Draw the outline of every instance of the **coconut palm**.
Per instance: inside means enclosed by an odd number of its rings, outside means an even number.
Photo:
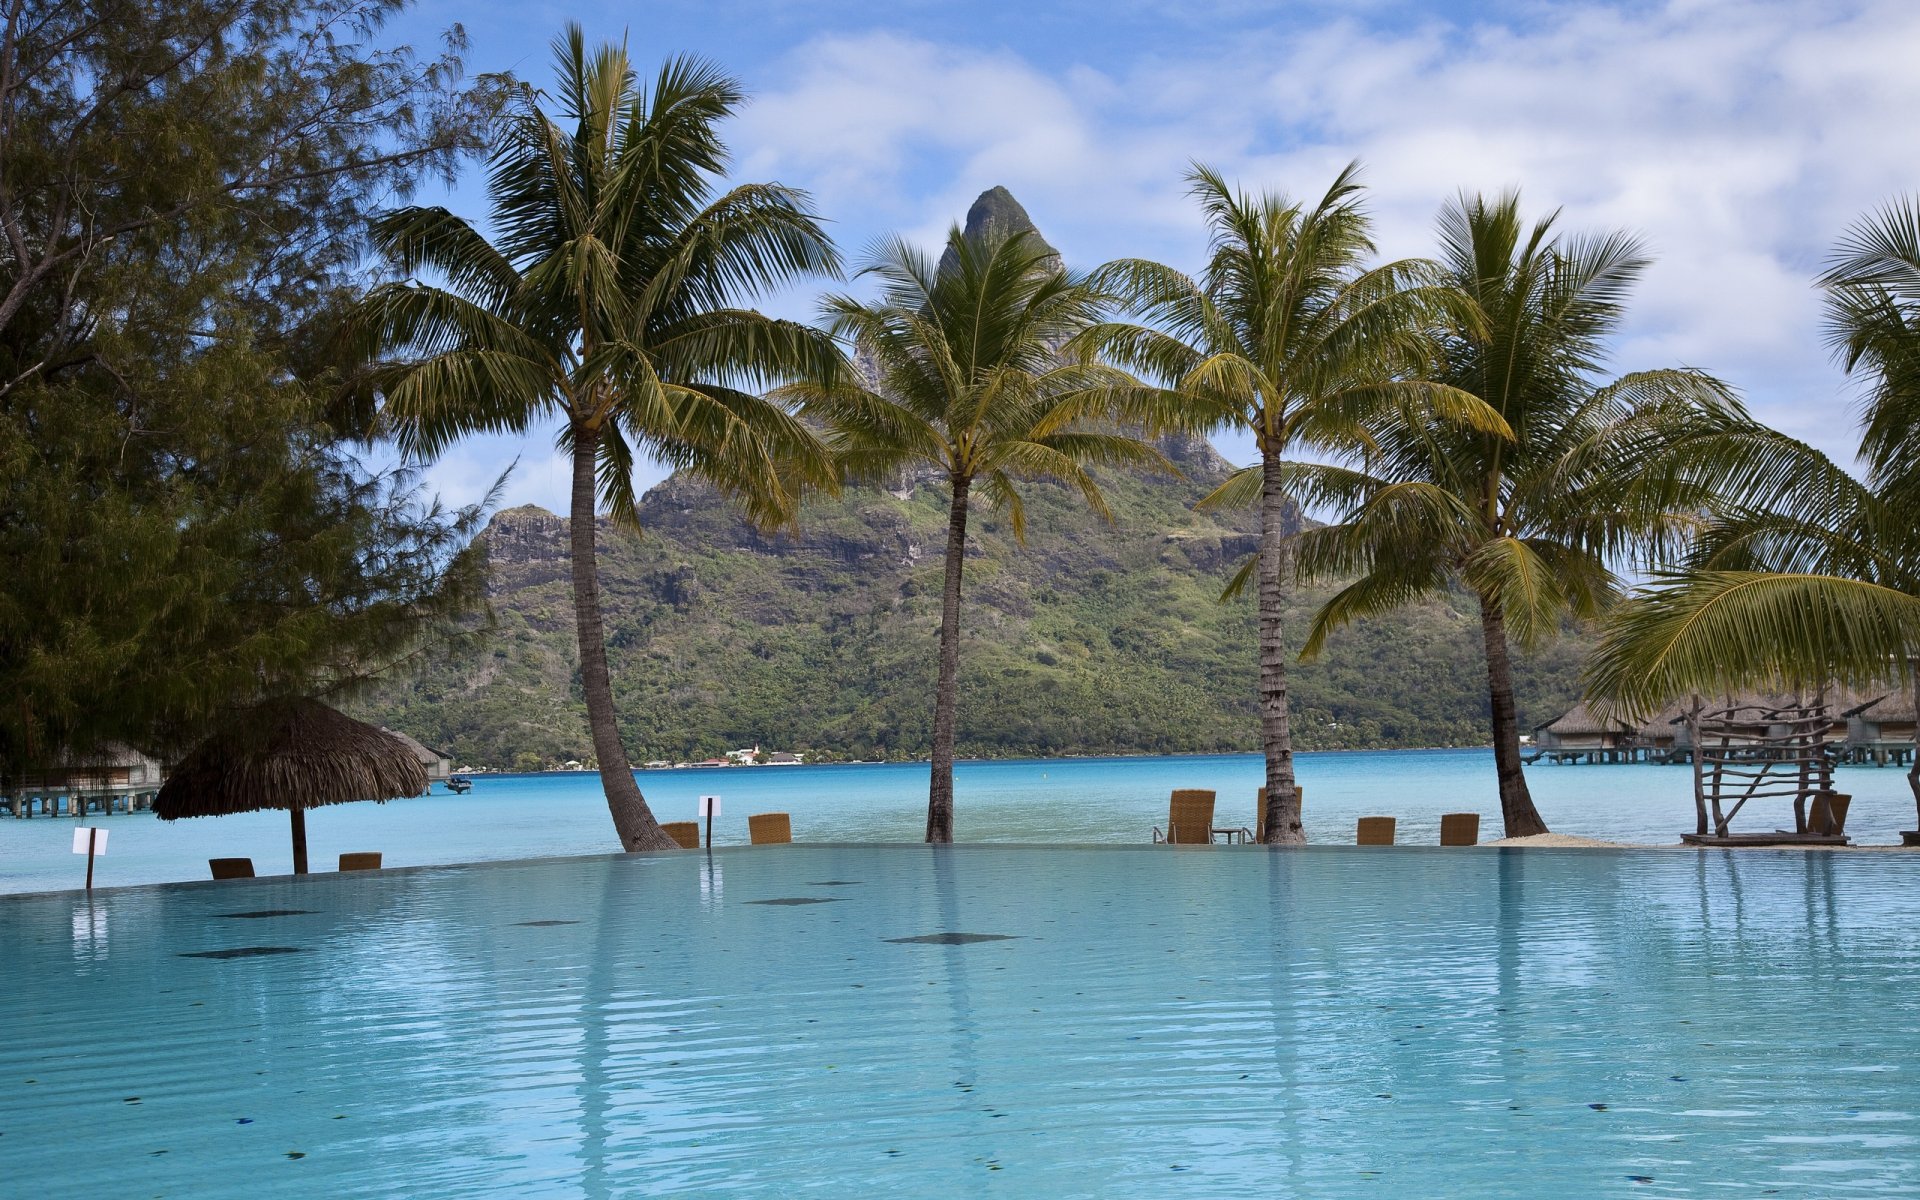
[[[1096,278],[1129,304],[1142,323],[1109,323],[1087,335],[1111,360],[1159,385],[1159,400],[1141,396],[1128,406],[1157,423],[1200,430],[1237,429],[1252,434],[1261,462],[1229,479],[1208,503],[1260,502],[1261,542],[1250,570],[1257,578],[1262,743],[1266,758],[1266,840],[1274,844],[1304,842],[1293,760],[1282,614],[1299,520],[1292,485],[1302,469],[1287,456],[1304,451],[1338,455],[1364,449],[1372,427],[1386,410],[1462,422],[1498,437],[1506,426],[1477,399],[1409,373],[1432,357],[1425,333],[1454,300],[1428,263],[1411,260],[1368,266],[1375,251],[1354,164],[1311,207],[1277,194],[1247,196],[1208,168],[1196,167],[1188,178],[1211,231],[1211,256],[1199,281],[1153,261],[1125,260],[1108,265]]]
[[[1052,250],[1027,229],[993,230],[971,239],[955,226],[939,261],[897,238],[878,243],[861,272],[878,280],[882,294],[872,303],[837,294],[822,301],[826,326],[872,364],[872,383],[846,372],[786,388],[807,417],[821,421],[840,462],[851,476],[882,480],[916,468],[934,471],[948,490],[948,511],[926,841],[943,844],[953,839],[953,780],[963,571],[970,511],[976,493],[1005,514],[1014,537],[1025,541],[1022,481],[1048,477],[1074,487],[1088,506],[1105,517],[1109,511],[1090,468],[1105,465],[1165,466],[1165,459],[1145,443],[1102,422],[1108,387],[1117,374],[1067,355],[1065,345],[1097,320],[1105,297],[1083,278],[1065,270]]]
[[[1506,420],[1511,438],[1425,424],[1387,424],[1378,429],[1364,470],[1317,472],[1318,497],[1343,509],[1339,522],[1303,535],[1302,569],[1319,576],[1357,576],[1318,611],[1305,651],[1315,654],[1333,630],[1359,617],[1389,612],[1425,594],[1463,588],[1477,602],[1485,655],[1499,795],[1506,837],[1546,832],[1522,771],[1510,648],[1535,649],[1554,636],[1567,618],[1594,619],[1618,597],[1617,567],[1671,545],[1714,498],[1710,475],[1693,468],[1750,426],[1725,385],[1695,370],[1647,370],[1602,383],[1597,375],[1630,287],[1648,263],[1636,239],[1619,233],[1572,237],[1556,233],[1554,214],[1527,227],[1514,192],[1493,198],[1463,197],[1441,212],[1442,266],[1477,318],[1443,336],[1437,377],[1482,399]]]
[[[1828,340],[1845,370],[1867,386],[1860,430],[1865,482],[1858,481],[1813,449],[1777,435],[1779,451],[1745,488],[1745,505],[1708,527],[1679,569],[1656,578],[1616,611],[1589,665],[1588,687],[1594,697],[1635,712],[1690,694],[1714,694],[1755,686],[1807,691],[1835,681],[1865,687],[1912,673],[1913,656],[1920,651],[1920,471],[1920,423],[1920,198],[1895,202],[1850,228],[1823,274]],[[1916,762],[1915,797],[1920,804],[1920,762]]]
[[[554,46],[558,119],[544,110],[547,94],[517,84],[495,131],[489,179],[493,240],[442,207],[404,207],[377,222],[373,239],[407,278],[372,291],[351,326],[357,351],[377,363],[366,375],[408,453],[429,458],[466,435],[524,431],[540,420],[558,419],[560,447],[572,457],[571,566],[582,683],[598,763],[617,833],[627,850],[672,848],[637,786],[617,729],[602,627],[596,564],[596,510],[603,501],[618,522],[637,523],[634,457],[643,452],[716,485],[763,522],[790,517],[799,486],[832,479],[824,448],[784,409],[754,391],[803,369],[820,373],[838,357],[828,338],[737,306],[740,299],[805,274],[837,270],[836,255],[802,193],[772,184],[749,184],[714,194],[727,157],[716,128],[744,99],[735,83],[701,60],[673,59],[661,68],[650,91],[638,86],[624,49],[609,45],[588,53],[580,28],[571,25]]]

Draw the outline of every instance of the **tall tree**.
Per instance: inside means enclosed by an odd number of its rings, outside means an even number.
[[[1555,215],[1527,227],[1515,193],[1493,198],[1465,197],[1442,210],[1439,224],[1446,278],[1462,295],[1474,320],[1458,324],[1439,340],[1435,377],[1480,398],[1506,421],[1512,436],[1392,421],[1376,429],[1363,471],[1315,470],[1316,497],[1342,510],[1339,522],[1303,535],[1302,568],[1322,576],[1357,576],[1317,613],[1305,650],[1316,653],[1332,631],[1355,618],[1389,612],[1424,594],[1462,587],[1477,600],[1483,638],[1499,796],[1506,837],[1546,833],[1523,774],[1510,645],[1533,650],[1557,634],[1564,620],[1597,618],[1620,591],[1615,569],[1630,555],[1642,562],[1689,526],[1715,495],[1689,467],[1746,425],[1745,413],[1723,385],[1697,370],[1645,370],[1603,383],[1596,376],[1630,288],[1648,262],[1635,240],[1619,232],[1578,238],[1555,233]]]
[[[406,278],[372,291],[353,324],[357,355],[380,361],[361,378],[361,397],[380,396],[406,450],[426,457],[473,433],[524,431],[549,415],[560,418],[559,442],[572,459],[571,567],[582,684],[596,756],[617,834],[626,850],[673,848],[637,785],[620,737],[610,684],[596,565],[596,513],[602,500],[619,523],[638,524],[632,474],[636,453],[648,453],[729,492],[762,522],[790,519],[801,487],[833,482],[825,449],[790,413],[755,390],[804,370],[827,373],[838,356],[829,338],[737,305],[741,299],[807,274],[837,272],[838,258],[803,193],[775,184],[746,184],[715,195],[727,156],[717,128],[744,100],[736,83],[699,59],[670,59],[647,90],[638,85],[623,47],[589,48],[576,25],[553,44],[559,120],[544,110],[542,92],[516,84],[493,134],[489,185],[494,241],[443,207],[409,207],[379,219],[373,236]]]
[[[1005,514],[1016,540],[1026,536],[1020,481],[1045,477],[1076,487],[1088,506],[1106,516],[1106,503],[1090,468],[1102,465],[1163,465],[1160,454],[1142,441],[1107,425],[1106,390],[1116,375],[1065,353],[1066,344],[1097,321],[1105,297],[1083,278],[1065,270],[1052,250],[1027,230],[987,227],[974,239],[955,226],[938,262],[901,239],[878,244],[862,272],[880,280],[881,297],[869,303],[844,295],[827,297],[823,310],[830,330],[874,365],[873,385],[847,372],[791,387],[805,414],[824,422],[840,464],[853,476],[881,480],[921,466],[936,471],[949,492],[926,842],[953,841],[953,768],[957,723],[962,586],[970,510],[976,491]]]
[[[1863,483],[1813,449],[1776,433],[1736,477],[1742,503],[1707,525],[1677,568],[1656,578],[1616,609],[1588,666],[1588,688],[1595,698],[1631,711],[1643,711],[1676,697],[1764,686],[1810,691],[1836,681],[1867,689],[1894,680],[1912,687],[1920,640],[1920,467],[1914,454],[1920,421],[1920,197],[1894,202],[1857,223],[1845,234],[1822,277],[1828,341],[1846,372],[1865,384],[1860,455],[1867,469]],[[1908,777],[1920,807],[1920,763]]]
[[[1476,398],[1420,377],[1417,370],[1432,359],[1426,336],[1453,300],[1430,264],[1415,259],[1369,266],[1375,251],[1355,165],[1349,165],[1311,207],[1277,194],[1245,195],[1208,168],[1197,167],[1189,178],[1211,232],[1211,256],[1199,281],[1158,263],[1127,259],[1105,267],[1097,278],[1125,298],[1144,323],[1107,325],[1088,336],[1113,360],[1162,385],[1159,401],[1140,396],[1129,407],[1163,425],[1244,431],[1253,437],[1261,462],[1229,480],[1210,500],[1222,504],[1259,497],[1262,541],[1249,569],[1257,580],[1261,732],[1266,761],[1266,841],[1291,845],[1305,841],[1294,769],[1283,614],[1298,527],[1292,484],[1301,470],[1288,456],[1305,451],[1344,456],[1365,450],[1370,429],[1387,410],[1464,423],[1497,437],[1506,434],[1505,424]]]
[[[181,747],[229,708],[266,696],[338,689],[404,660],[479,595],[479,563],[462,552],[478,514],[440,512],[406,474],[368,472],[323,405],[330,391],[311,352],[339,297],[354,286],[369,204],[452,166],[477,140],[485,93],[460,89],[457,31],[446,56],[424,61],[404,47],[381,47],[380,23],[401,5],[383,0],[171,2],[0,2],[0,562],[0,780],[119,740],[161,753]]]

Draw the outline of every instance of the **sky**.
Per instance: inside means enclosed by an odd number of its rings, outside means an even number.
[[[899,232],[932,246],[986,187],[1006,185],[1075,268],[1138,255],[1196,271],[1205,253],[1205,229],[1182,179],[1192,161],[1208,163],[1245,188],[1316,198],[1344,163],[1360,159],[1383,257],[1432,254],[1434,214],[1454,195],[1518,188],[1530,218],[1557,211],[1566,230],[1626,229],[1642,237],[1653,257],[1608,368],[1701,367],[1735,386],[1758,417],[1851,463],[1858,395],[1824,345],[1814,276],[1846,227],[1891,199],[1920,191],[1920,5],[1910,0],[1673,0],[1667,3],[1405,3],[1394,0],[1276,3],[1247,0],[892,0],[665,0],[653,3],[423,0],[386,32],[427,50],[456,21],[469,37],[468,68],[547,82],[550,41],[572,20],[593,40],[624,40],[644,75],[672,54],[702,54],[740,79],[753,100],[723,133],[734,153],[733,181],[777,181],[809,190],[851,260],[880,235]],[[518,460],[502,501],[564,510],[568,473],[544,430],[525,439],[472,440],[433,464],[427,479],[450,503],[477,501],[505,465]],[[451,195],[430,197],[477,221],[486,216],[478,162]],[[767,298],[763,308],[806,319],[818,287]],[[1252,452],[1243,439],[1215,440],[1238,463]]]

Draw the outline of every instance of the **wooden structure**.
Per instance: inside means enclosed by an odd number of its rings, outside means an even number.
[[[1526,760],[1532,762],[1545,758],[1554,763],[1628,762],[1636,758],[1635,728],[1621,721],[1599,717],[1582,701],[1553,721],[1534,728],[1535,752]]]
[[[1698,752],[1694,756],[1696,830],[1681,839],[1695,845],[1846,844],[1845,833],[1821,831],[1833,828],[1830,818],[1822,821],[1820,830],[1810,823],[1808,805],[1818,800],[1830,813],[1833,798],[1832,773],[1840,740],[1833,713],[1825,702],[1735,703],[1708,710],[1697,701],[1689,715],[1691,739]],[[1751,800],[1792,799],[1795,830],[1735,835],[1730,824]]]
[[[448,781],[453,775],[452,758],[443,752],[429,747],[409,735],[383,726],[381,731],[401,741],[420,762],[427,775],[429,791],[432,783]]]
[[[344,852],[339,855],[338,870],[343,872],[377,870],[381,869],[383,860],[382,852]]]
[[[19,777],[0,799],[0,807],[18,819],[38,815],[83,817],[92,813],[103,815],[147,811],[165,776],[160,760],[122,743],[110,743],[93,755],[70,756],[65,763]]]
[[[1870,763],[1877,766],[1906,765],[1912,762],[1915,754],[1916,712],[1912,693],[1903,688],[1864,701],[1845,710],[1841,715],[1846,721],[1846,760],[1853,763]]]

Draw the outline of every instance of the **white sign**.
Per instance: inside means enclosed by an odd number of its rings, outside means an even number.
[[[104,855],[108,839],[108,830],[95,827],[78,827],[73,832],[72,853]]]
[[[718,817],[721,813],[721,797],[714,795],[704,795],[699,797],[697,816],[703,818],[711,816]]]

